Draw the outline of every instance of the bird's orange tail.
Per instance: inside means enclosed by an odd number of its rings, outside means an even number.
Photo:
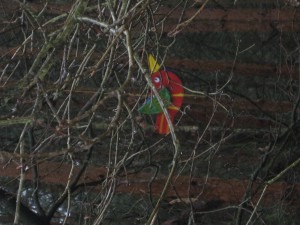
[[[166,135],[170,133],[170,129],[168,124],[167,119],[164,113],[162,112],[163,113],[159,113],[156,118],[156,123],[155,127],[158,133],[161,134]],[[173,125],[173,123],[175,115],[169,113],[170,118]]]

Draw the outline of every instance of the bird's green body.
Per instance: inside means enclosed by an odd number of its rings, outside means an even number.
[[[144,114],[157,114],[162,112],[163,111],[156,96],[151,96],[153,97],[149,97],[146,101],[138,110],[140,112]],[[159,93],[159,95],[163,102],[165,107],[167,108],[170,104],[171,100],[171,95],[167,88],[162,88]]]

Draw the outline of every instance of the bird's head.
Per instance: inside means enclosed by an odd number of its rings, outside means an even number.
[[[152,80],[152,82],[156,88],[156,89],[160,90],[163,87],[168,87],[169,83],[169,78],[168,80],[167,72],[163,70],[160,70],[152,74],[151,78]]]

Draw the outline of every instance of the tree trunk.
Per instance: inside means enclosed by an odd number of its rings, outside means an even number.
[[[24,225],[48,225],[50,224],[47,218],[39,216],[33,212],[27,207],[23,204],[21,204],[20,209],[20,222]],[[0,207],[1,207],[6,211],[13,216],[15,215],[16,207],[16,198],[11,194],[2,189],[0,189]]]

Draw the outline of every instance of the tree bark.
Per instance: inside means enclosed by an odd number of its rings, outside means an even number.
[[[49,221],[44,217],[39,216],[33,212],[26,206],[22,203],[20,206],[20,222],[24,225],[50,225]],[[13,195],[2,189],[0,189],[0,207],[4,210],[6,211],[13,216],[15,214],[16,206],[16,199]]]

